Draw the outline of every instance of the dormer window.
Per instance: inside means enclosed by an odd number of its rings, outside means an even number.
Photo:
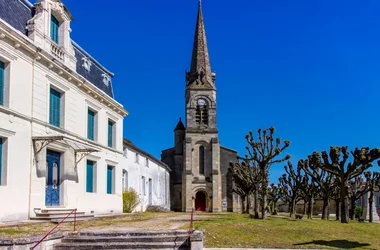
[[[50,30],[50,36],[51,40],[58,44],[59,42],[59,28],[60,24],[57,18],[54,17],[54,15],[51,15]]]
[[[88,72],[90,72],[92,64],[91,60],[89,58],[85,57],[83,58],[82,59],[83,62],[82,67]]]
[[[102,74],[103,79],[103,83],[108,87],[111,81],[111,79],[109,75],[107,74]]]

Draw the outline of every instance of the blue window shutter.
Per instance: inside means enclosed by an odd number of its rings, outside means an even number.
[[[50,102],[49,119],[49,123],[55,126],[59,127],[60,125],[60,109],[61,93],[53,89],[50,89]]]
[[[112,194],[112,183],[113,167],[111,166],[107,166],[107,194]]]
[[[88,111],[88,122],[87,133],[88,139],[93,140],[94,140],[94,133],[95,125],[94,127],[95,119],[95,113],[93,111],[89,110]]]
[[[88,192],[92,193],[93,191],[93,180],[94,170],[93,165],[95,164],[91,161],[87,161],[86,178],[86,192]]]
[[[52,40],[56,43],[58,44],[59,25],[60,25],[58,20],[52,15],[51,16],[51,20],[50,25],[51,27],[50,32],[51,40]]]
[[[113,146],[113,125],[114,125],[112,121],[109,120],[108,123],[108,146],[111,147]]]
[[[2,158],[3,151],[2,148],[3,150],[3,140],[4,139],[0,138],[0,185],[2,185],[2,174],[3,170],[2,168],[3,164],[2,160],[3,156]]]
[[[5,78],[4,73],[5,69],[5,65],[4,63],[0,61],[0,105],[3,105],[4,103],[4,92]]]

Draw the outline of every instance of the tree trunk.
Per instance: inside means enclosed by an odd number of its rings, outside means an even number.
[[[312,219],[313,213],[313,197],[311,197],[308,201],[308,219]]]
[[[262,219],[267,219],[267,208],[266,210],[267,204],[267,194],[266,189],[262,188],[264,189],[262,195],[262,212],[261,210],[262,215]]]
[[[246,213],[249,214],[250,212],[250,200],[249,196],[251,195],[247,195],[246,201],[247,199],[246,206]]]
[[[370,191],[369,194],[368,204],[369,208],[369,222],[371,222],[372,223],[374,219],[373,216],[373,208],[374,210],[373,206],[374,192],[372,191]]]
[[[356,199],[355,199],[356,197],[355,196],[351,196],[350,201],[350,209],[349,216],[350,214],[350,219],[353,220],[355,219],[355,213],[356,203],[355,205]]]
[[[340,202],[338,198],[336,201],[335,199],[336,205],[336,220],[339,221],[340,219]]]
[[[245,203],[245,197],[241,196],[241,210],[243,215],[245,212],[245,206],[244,201]]]
[[[341,223],[349,223],[349,211],[348,206],[349,202],[348,195],[348,187],[347,183],[343,183],[345,184],[341,186],[340,199],[341,197]]]
[[[271,214],[276,215],[278,214],[277,211],[277,201],[274,201],[273,204],[273,213]]]
[[[267,202],[268,184],[268,173],[264,170],[260,171],[263,173],[266,173],[266,176],[264,176],[262,184],[262,212],[261,210],[262,215],[261,219],[267,219]]]
[[[257,219],[259,218],[259,197],[258,188],[254,193],[254,218]]]
[[[306,215],[307,213],[307,203],[308,202],[304,201],[304,208],[303,215]]]
[[[290,212],[290,217],[295,217],[296,202],[296,199],[294,198],[291,203]]]
[[[322,217],[322,220],[328,220],[329,218],[329,197],[327,196],[326,195],[323,199]]]

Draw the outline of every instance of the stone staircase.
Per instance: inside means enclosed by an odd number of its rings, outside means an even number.
[[[31,217],[32,220],[49,220],[54,223],[58,223],[59,222],[74,210],[71,208],[57,207],[53,207],[51,208],[41,208],[43,209],[38,208],[34,209],[35,214],[36,216],[35,217]],[[77,210],[76,215],[76,221],[83,221],[88,220],[94,217],[94,215],[87,215],[83,212],[78,212]],[[74,220],[74,214],[72,214],[64,221],[67,222],[73,222]]]
[[[203,249],[203,234],[200,232],[194,232],[190,240],[191,244],[188,244],[188,234],[186,230],[179,230],[175,231],[127,231],[89,232],[71,233],[61,241],[63,242],[54,245],[54,249],[58,250],[83,249],[159,249],[165,249],[169,250],[178,249],[184,250],[187,249],[192,250],[199,249]],[[192,238],[198,241],[192,245]],[[201,243],[201,247],[199,247],[199,242]]]

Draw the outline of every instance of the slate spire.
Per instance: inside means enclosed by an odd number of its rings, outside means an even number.
[[[202,10],[202,2],[203,1],[199,0],[198,7],[198,13],[194,38],[194,42],[192,56],[190,71],[186,73],[186,79],[188,86],[195,85],[194,87],[209,88],[214,88],[215,74],[211,70],[210,60],[208,50],[206,35]]]

